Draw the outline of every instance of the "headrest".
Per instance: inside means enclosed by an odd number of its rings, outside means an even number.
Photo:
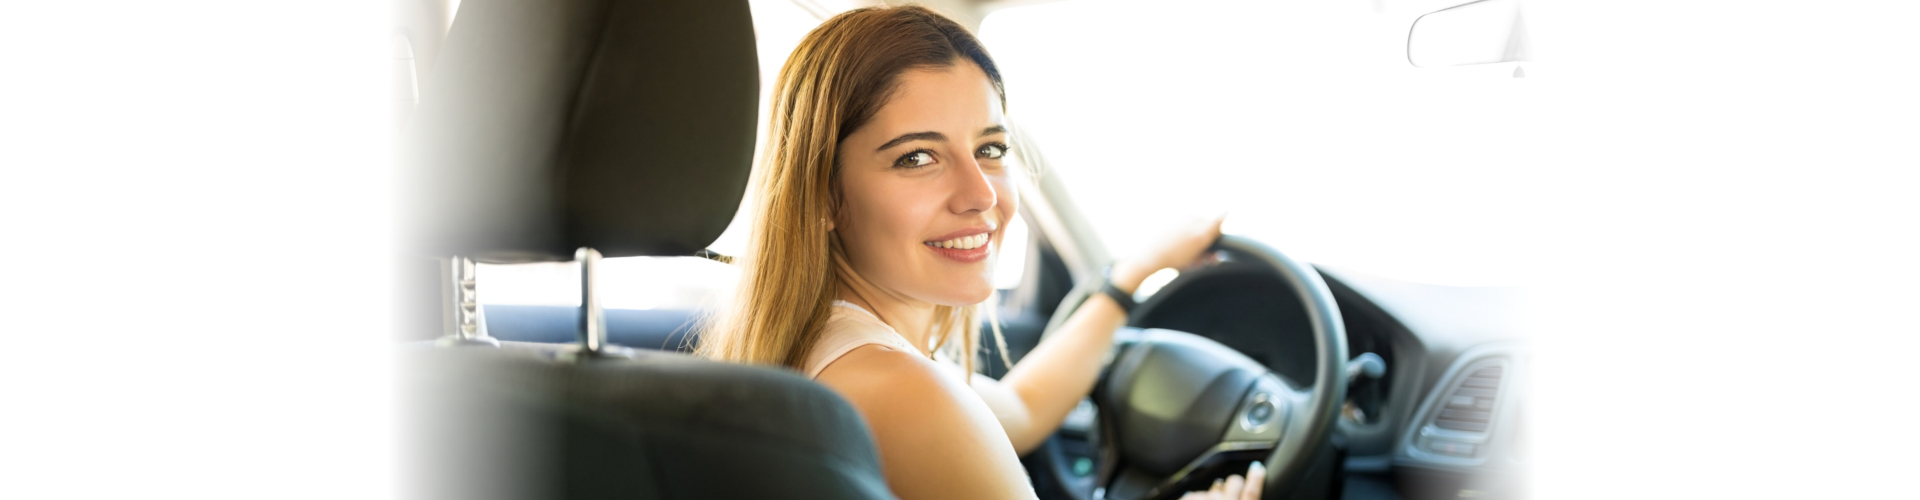
[[[436,256],[461,255],[494,262],[569,260],[577,247],[593,247],[606,257],[692,254],[715,240],[735,215],[750,171],[758,109],[758,69],[750,10],[745,0],[652,0],[637,2],[594,0],[466,0],[461,5],[416,110],[406,144],[406,187],[413,251]]]

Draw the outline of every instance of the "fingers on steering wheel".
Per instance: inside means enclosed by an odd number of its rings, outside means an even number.
[[[1256,461],[1252,464],[1248,468],[1245,488],[1238,497],[1228,500],[1260,500],[1265,483],[1266,475],[1266,470],[1261,462]]]
[[[1225,487],[1220,498],[1228,500],[1236,500],[1242,497],[1246,484],[1242,477],[1238,475],[1230,475],[1225,482]]]

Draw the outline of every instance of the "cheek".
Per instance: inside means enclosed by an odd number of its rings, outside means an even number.
[[[996,178],[994,185],[996,192],[997,206],[1004,217],[999,221],[1003,224],[1008,222],[1009,218],[1017,214],[1018,204],[1020,200],[1018,186],[1011,176],[1002,174]]]
[[[926,201],[930,197],[920,196],[908,183],[891,183],[882,181],[861,185],[849,185],[846,195],[848,213],[843,218],[851,229],[844,236],[855,241],[846,242],[867,250],[876,257],[887,258],[886,254],[898,252],[898,248],[910,248],[920,243],[918,239],[937,205]]]

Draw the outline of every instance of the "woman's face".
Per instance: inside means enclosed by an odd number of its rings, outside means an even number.
[[[958,62],[950,67],[915,70],[902,74],[896,92],[870,121],[843,140],[837,153],[843,206],[833,223],[852,268],[865,280],[896,296],[939,305],[964,306],[983,302],[991,293],[990,274],[1004,224],[1016,214],[1016,197],[1002,158],[1008,152],[1005,129],[997,95],[985,73],[971,62]]]

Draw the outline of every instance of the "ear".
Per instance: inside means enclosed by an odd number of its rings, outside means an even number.
[[[829,212],[828,216],[824,219],[827,231],[831,232],[837,228],[838,218],[845,213],[842,196],[840,192],[838,183],[834,182],[829,185],[827,212]]]

